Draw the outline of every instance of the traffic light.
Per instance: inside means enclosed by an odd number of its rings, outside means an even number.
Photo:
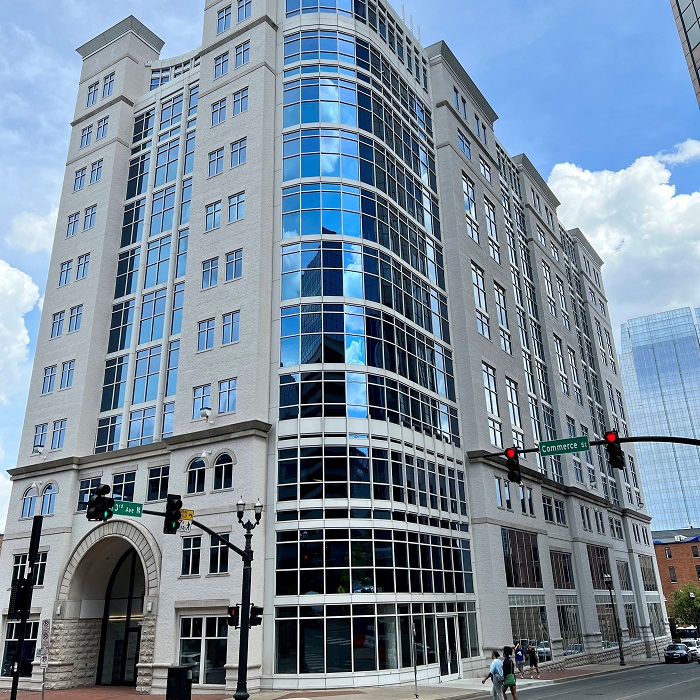
[[[251,627],[261,625],[262,623],[263,607],[251,605],[250,612],[249,626]]]
[[[171,494],[167,494],[166,510],[163,529],[163,533],[168,534],[176,534],[180,525],[182,502],[180,495]]]
[[[513,447],[506,449],[504,453],[506,460],[506,467],[508,471],[508,481],[520,484],[522,479],[517,449]]]
[[[613,430],[605,433],[606,450],[608,454],[608,463],[611,468],[616,469],[624,469],[625,463],[624,453],[621,447],[619,439],[619,435],[617,431]]]
[[[99,484],[94,490],[89,499],[86,514],[88,520],[105,522],[113,517],[112,509],[114,506],[114,499],[107,496],[111,489],[109,485],[105,484]]]
[[[240,624],[240,605],[228,607],[228,618],[227,623],[229,627],[239,628]]]

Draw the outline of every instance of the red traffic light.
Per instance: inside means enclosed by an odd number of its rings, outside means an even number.
[[[611,443],[616,443],[619,439],[619,435],[617,431],[609,431],[605,433],[604,438],[606,442]]]
[[[517,456],[517,451],[515,448],[511,447],[506,449],[504,453],[507,459],[515,459]]]

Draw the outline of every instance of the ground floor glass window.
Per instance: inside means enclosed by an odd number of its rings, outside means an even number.
[[[12,666],[17,648],[17,642],[20,630],[20,621],[8,621],[7,623],[1,671],[0,675],[4,677],[8,677],[12,675]],[[32,673],[32,662],[35,656],[37,635],[39,624],[38,619],[33,621],[28,621],[25,630],[25,641],[23,649],[23,657],[20,670],[20,677],[30,677]]]
[[[557,611],[563,648],[565,656],[581,653],[584,651],[577,598],[574,596],[557,596]]]
[[[601,644],[604,649],[617,646],[617,634],[616,630],[613,606],[609,603],[601,602],[597,600],[596,607],[601,635]]]
[[[543,596],[510,595],[509,599],[511,623],[513,642],[530,643],[536,646],[541,642],[550,640],[546,608]]]
[[[193,684],[206,685],[224,685],[226,681],[226,672],[225,668],[227,651],[227,617],[182,617],[180,621],[180,648],[179,661],[180,665],[192,667]]]

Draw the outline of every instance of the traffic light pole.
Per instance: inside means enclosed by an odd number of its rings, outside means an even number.
[[[260,514],[256,512],[256,522],[248,521],[244,524],[242,519],[243,513],[239,510],[238,515],[241,525],[245,530],[245,548],[242,550],[223,537],[200,522],[193,519],[192,523],[219,542],[238,554],[243,562],[242,591],[240,622],[239,656],[237,686],[233,697],[237,700],[248,700],[249,696],[247,688],[248,655],[250,624],[250,607],[253,552],[252,547],[252,531],[260,521]],[[143,510],[144,514],[165,517],[165,514],[157,511]]]
[[[21,674],[22,664],[26,634],[26,628],[31,608],[32,588],[34,573],[34,569],[38,555],[43,519],[42,515],[34,516],[33,521],[24,583],[25,591],[23,597],[22,609],[20,613],[20,627],[17,642],[17,647],[12,666],[12,682],[10,696],[10,700],[16,700],[17,696],[19,679]]]

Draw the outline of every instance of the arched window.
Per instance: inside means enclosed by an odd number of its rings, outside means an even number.
[[[231,456],[227,453],[223,453],[216,459],[214,473],[214,490],[218,490],[232,488],[232,479],[233,461]]]
[[[55,484],[48,484],[43,491],[41,515],[54,515],[55,501],[57,490]]]
[[[203,493],[205,489],[205,474],[206,466],[204,460],[200,458],[193,460],[188,469],[187,492],[189,494]]]
[[[23,497],[22,512],[22,518],[29,518],[34,516],[35,512],[36,502],[38,495],[37,487],[33,486],[26,490]]]

